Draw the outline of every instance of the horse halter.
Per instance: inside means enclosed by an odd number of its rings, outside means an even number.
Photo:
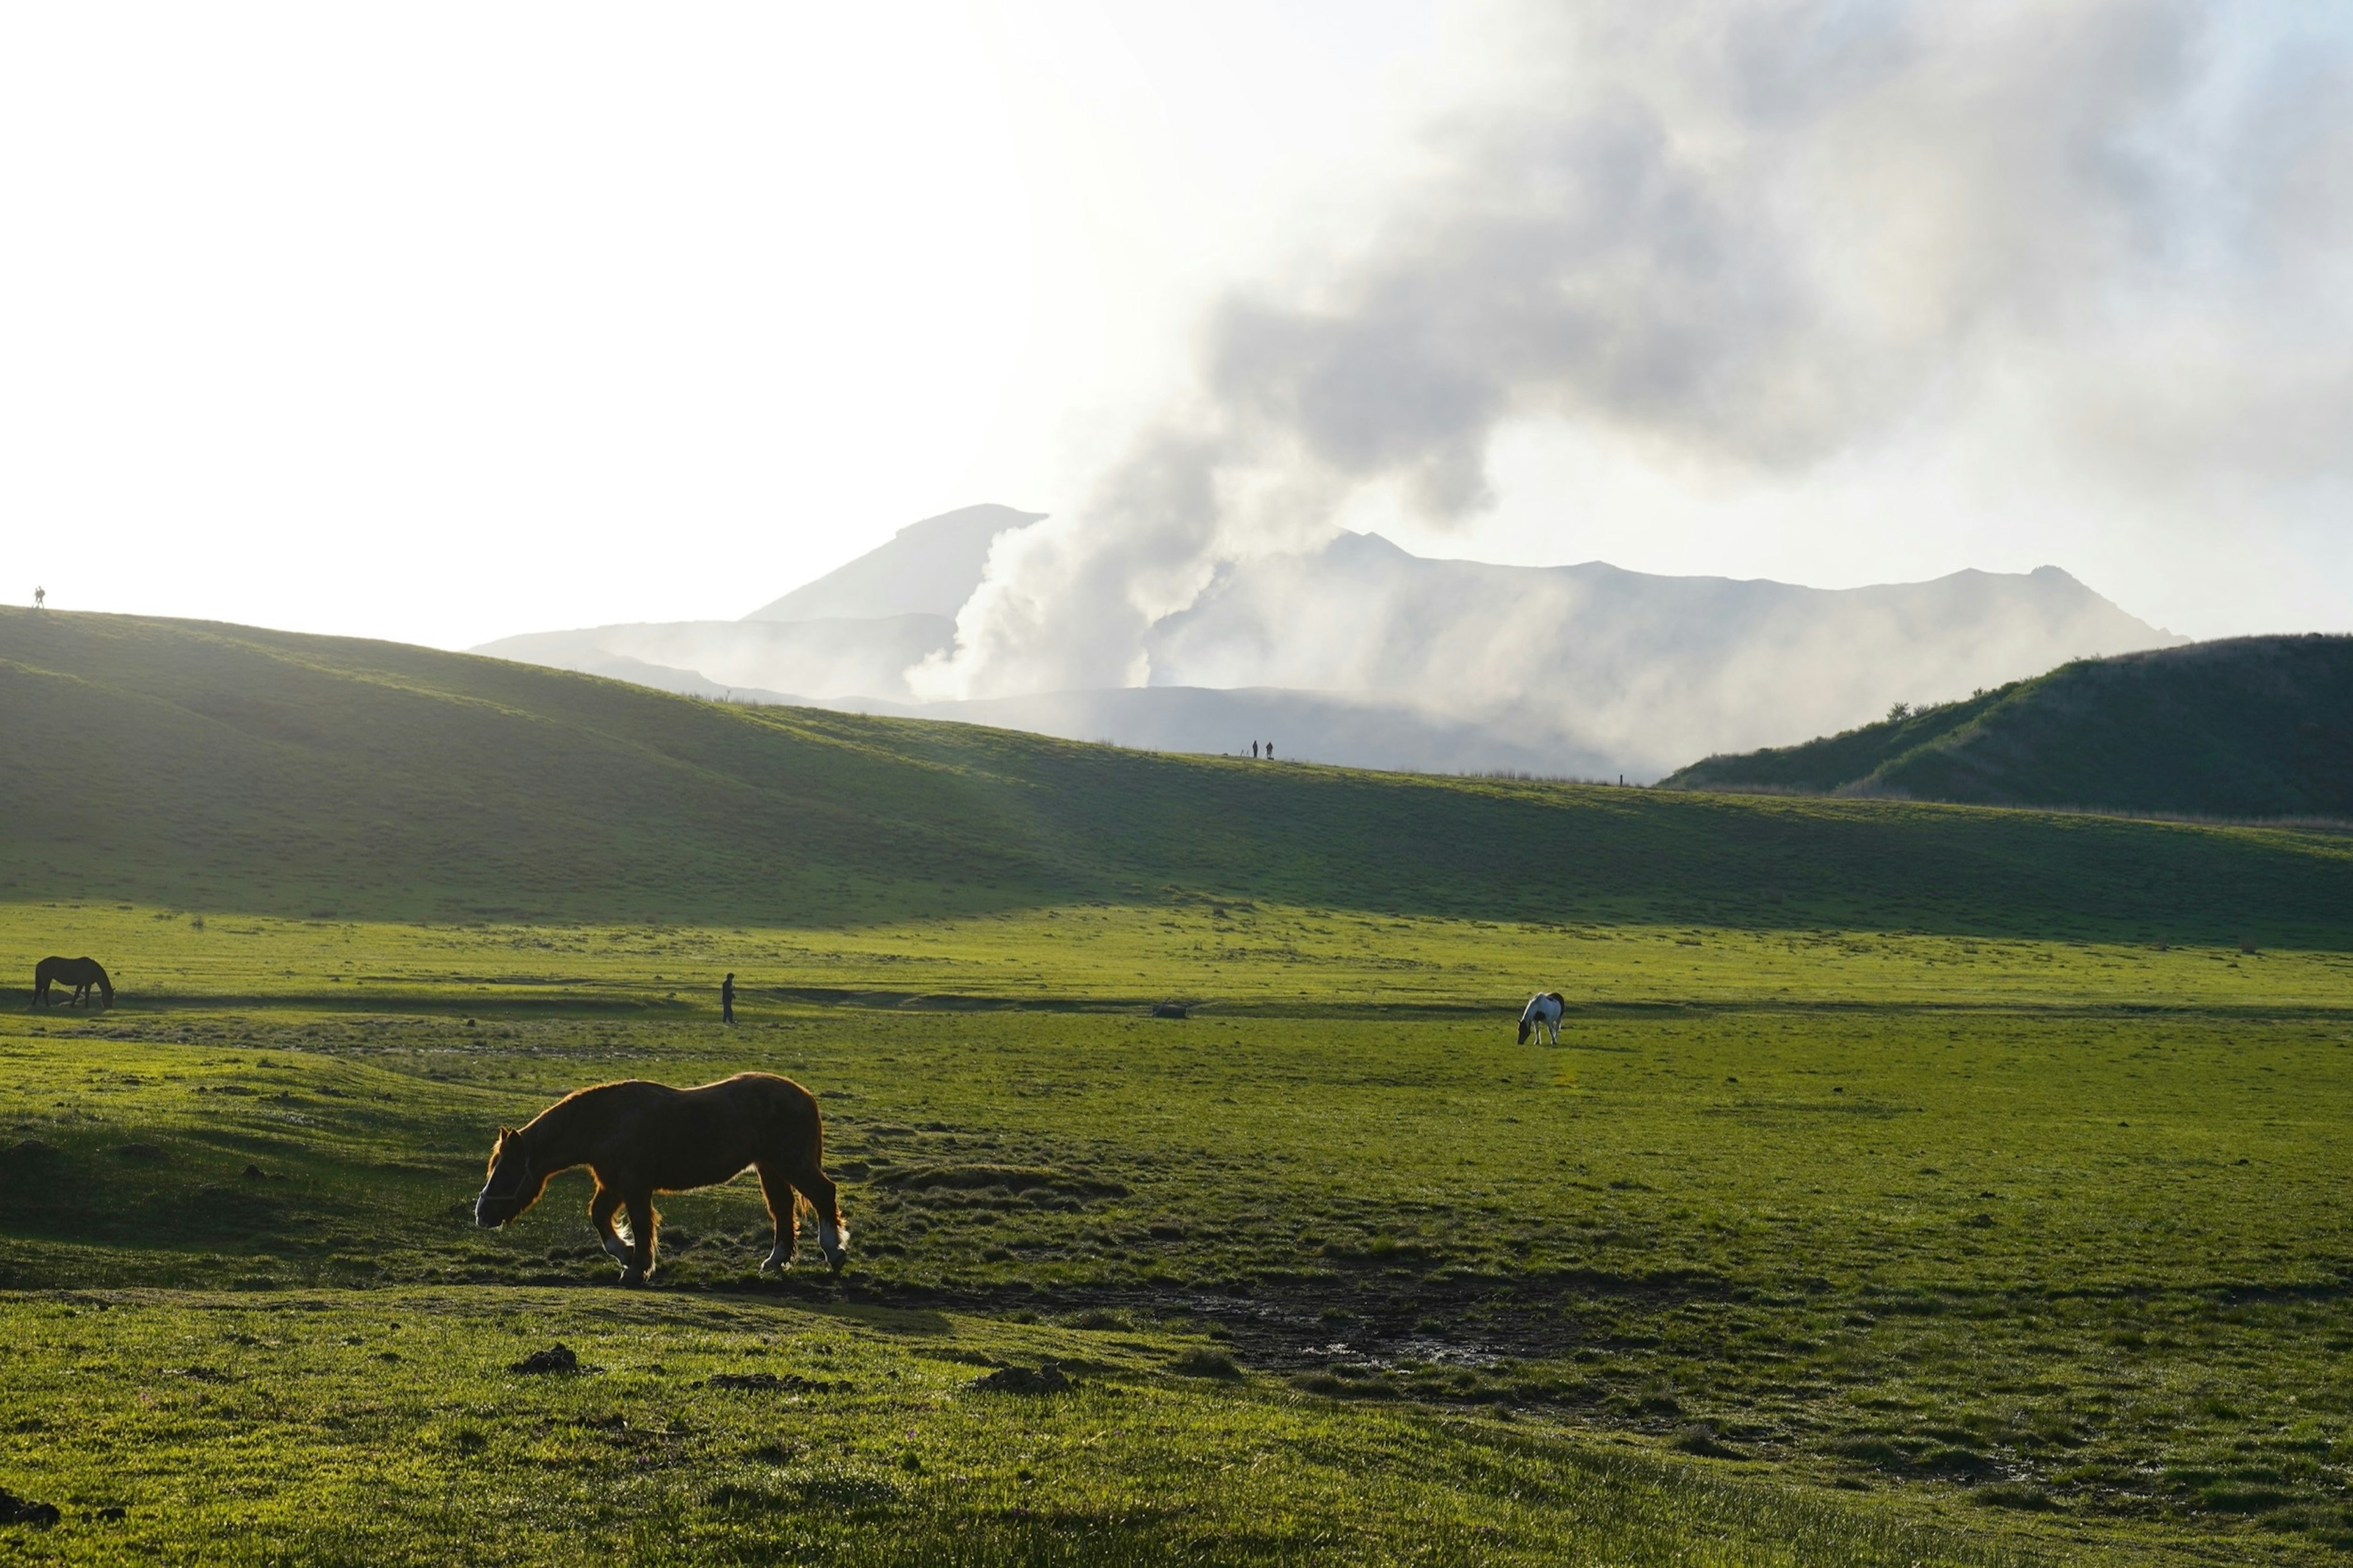
[[[520,1198],[531,1177],[531,1160],[517,1142],[510,1153],[502,1155],[488,1179],[477,1202],[504,1202]],[[511,1160],[515,1171],[515,1177],[508,1191],[493,1192],[493,1184],[508,1170]]]

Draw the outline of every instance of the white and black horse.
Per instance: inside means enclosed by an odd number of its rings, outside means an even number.
[[[1557,1045],[1560,1022],[1565,1015],[1565,1000],[1561,994],[1555,992],[1533,995],[1519,1017],[1517,1043],[1526,1045],[1539,1028],[1548,1028],[1551,1044]]]

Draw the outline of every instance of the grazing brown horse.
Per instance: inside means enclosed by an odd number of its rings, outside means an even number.
[[[822,1248],[832,1269],[842,1267],[848,1234],[839,1213],[837,1187],[822,1170],[823,1131],[815,1096],[780,1075],[753,1072],[687,1089],[644,1080],[617,1081],[574,1091],[520,1129],[501,1128],[474,1212],[482,1227],[502,1226],[531,1208],[554,1173],[586,1164],[597,1181],[589,1213],[605,1250],[623,1266],[623,1284],[640,1284],[656,1268],[654,1193],[723,1184],[750,1166],[757,1169],[776,1239],[762,1267],[790,1267],[796,1251],[799,1205],[813,1208]],[[616,1211],[627,1206],[627,1224],[617,1228]]]
[[[32,1005],[55,1005],[49,994],[52,984],[61,984],[74,986],[74,994],[69,1005],[87,1005],[91,986],[97,987],[102,994],[104,1006],[111,1007],[113,990],[104,967],[87,956],[72,959],[52,955],[38,962],[36,970]]]

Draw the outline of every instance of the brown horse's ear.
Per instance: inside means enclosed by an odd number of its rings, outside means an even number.
[[[507,1126],[501,1125],[499,1130],[498,1134],[499,1141],[502,1142],[511,1138],[516,1136],[516,1130]]]

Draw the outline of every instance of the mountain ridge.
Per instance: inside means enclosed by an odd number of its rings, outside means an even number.
[[[2136,619],[2055,566],[2016,574],[1965,570],[1923,583],[1822,590],[1764,579],[1659,576],[1597,562],[1541,568],[1417,557],[1381,535],[1340,532],[1311,551],[1226,563],[1191,605],[1153,625],[1142,642],[1150,689],[1287,693],[1293,743],[1354,763],[1412,771],[1503,769],[1652,780],[1698,756],[1747,750],[1846,728],[1902,701],[1929,700],[2038,674],[2071,658],[2178,643],[2171,633]],[[976,586],[992,542],[1039,515],[986,505],[911,523],[884,546],[736,622],[657,623],[522,635],[481,645],[474,651],[621,676],[638,661],[639,676],[672,689],[789,692],[830,706],[947,717],[1040,713],[1043,731],[1169,749],[1227,752],[1261,738],[1268,699],[1078,700],[1073,691],[984,692],[955,702],[921,703],[905,672],[955,646],[953,610]]]
[[[990,548],[997,535],[1041,521],[1046,514],[1025,512],[995,503],[985,503],[927,518],[902,528],[884,544],[744,616],[744,622],[867,618],[915,615],[953,618],[977,584]]]

